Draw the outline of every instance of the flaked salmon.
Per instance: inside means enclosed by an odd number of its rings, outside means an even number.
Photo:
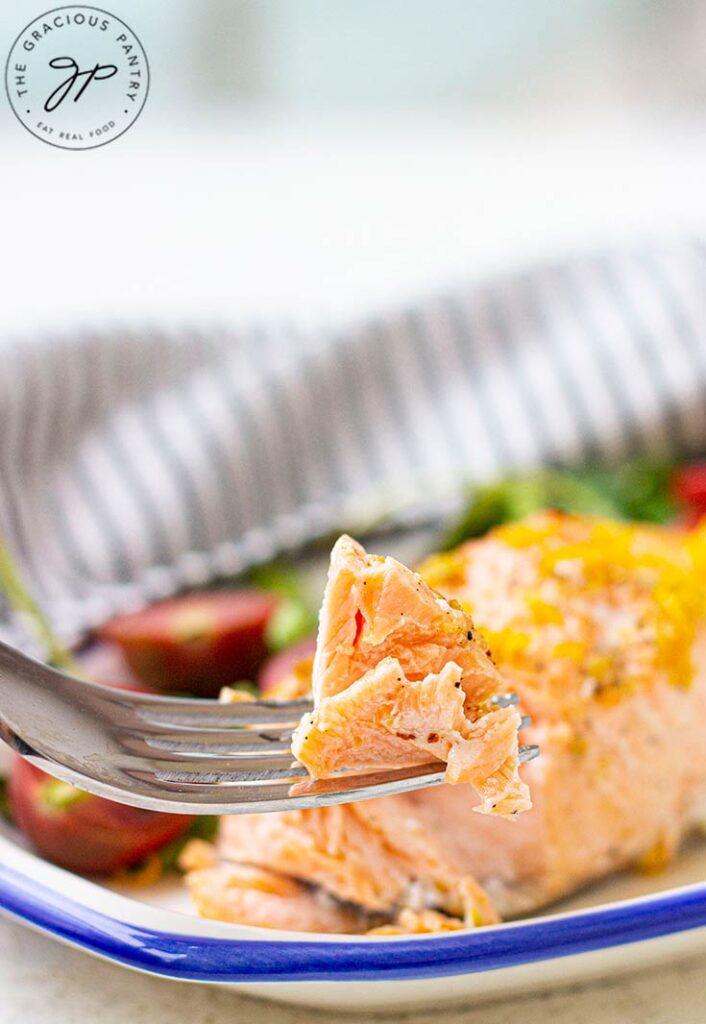
[[[613,870],[638,864],[651,868],[672,856],[683,836],[703,818],[706,793],[706,607],[703,582],[706,563],[706,529],[690,537],[668,529],[547,513],[499,529],[448,554],[431,557],[420,570],[428,586],[469,611],[488,643],[505,688],[516,690],[533,723],[522,739],[540,744],[541,756],[520,770],[532,793],[533,807],[511,824],[491,815],[475,815],[471,786],[447,786],[339,807],[223,819],[218,858],[285,875],[363,913],[367,925],[396,933],[443,925],[446,917],[466,925],[494,920],[488,896],[503,917],[539,907]],[[319,701],[337,697],[333,669],[319,691]],[[405,661],[394,649],[383,648],[384,658],[397,658],[408,676]],[[427,670],[438,676],[458,655]],[[301,904],[300,929],[314,920]],[[343,661],[344,678],[351,679],[350,658]],[[363,661],[359,666],[362,679],[372,666]],[[351,930],[366,930],[358,918]]]
[[[445,779],[451,783],[470,782],[481,797],[480,811],[511,816],[530,807],[527,787],[518,777],[518,728],[521,721],[516,707],[495,708],[492,697],[503,692],[504,684],[468,614],[457,602],[449,603],[418,575],[394,559],[370,555],[350,537],[342,536],[333,548],[322,608],[312,678],[315,711],[304,719],[292,739],[292,751],[314,778],[324,778],[341,768],[374,769],[440,760],[447,764]]]

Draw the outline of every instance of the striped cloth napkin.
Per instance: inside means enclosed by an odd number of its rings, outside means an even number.
[[[364,517],[400,514],[457,499],[466,485],[504,471],[604,457],[615,459],[645,451],[696,453],[706,442],[706,252],[698,242],[680,241],[583,257],[466,288],[344,329],[301,332],[287,323],[248,330],[111,331],[36,338],[3,345],[0,384],[0,531],[59,634],[69,640],[110,614],[244,568],[316,535],[349,526]]]

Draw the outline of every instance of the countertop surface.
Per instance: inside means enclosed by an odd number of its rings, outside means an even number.
[[[82,1024],[93,1021],[103,1024],[227,1024],[315,1024],[330,1019],[330,1014],[251,999],[223,990],[150,978],[98,961],[8,921],[0,920],[0,1023],[5,1024]],[[434,1013],[430,1011],[382,1017],[352,1014],[341,1017],[346,1021],[397,1020],[410,1024],[426,1024],[432,1019],[445,1024],[544,1024],[549,1021],[576,1024],[702,1024],[706,1018],[705,997],[706,957],[702,956],[665,969],[627,977],[603,984],[470,1008],[460,1007]]]

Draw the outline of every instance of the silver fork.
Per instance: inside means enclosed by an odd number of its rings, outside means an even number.
[[[290,752],[291,732],[302,716],[313,708],[310,700],[248,702],[221,705],[218,701],[167,697],[114,689],[66,676],[0,642],[0,738],[37,767],[88,792],[145,809],[194,814],[250,813],[316,807],[406,792],[442,783],[445,768],[438,763],[364,774],[341,773],[329,780],[314,783]],[[520,746],[520,761],[529,761],[538,754],[537,746]],[[495,697],[497,707],[517,703],[516,694]]]

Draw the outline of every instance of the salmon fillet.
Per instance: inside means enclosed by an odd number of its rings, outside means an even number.
[[[516,707],[494,708],[492,697],[503,692],[504,684],[468,614],[456,601],[452,604],[430,588],[421,577],[391,557],[371,556],[351,538],[343,535],[333,548],[321,613],[312,681],[315,708],[294,733],[291,750],[314,778],[326,778],[340,768],[373,769],[429,762],[435,758],[446,763],[446,782],[470,782],[481,797],[480,811],[511,816],[530,807],[527,787],[518,778],[518,731],[520,717]]]
[[[213,845],[197,838],[188,843],[179,858],[179,865],[186,873],[187,884],[192,891],[202,916],[233,923],[246,923],[253,926],[293,930],[321,931],[331,933],[349,933],[364,930],[369,920],[360,909],[346,906],[326,895],[322,888],[318,890],[270,870],[232,863],[220,862]]]
[[[430,558],[420,570],[428,585],[469,610],[489,644],[504,685],[518,693],[533,722],[522,738],[540,744],[540,757],[520,770],[532,793],[533,807],[510,824],[492,815],[476,815],[468,786],[446,786],[339,807],[223,819],[218,857],[284,874],[362,910],[375,928],[374,915],[386,915],[393,933],[419,928],[429,910],[467,924],[488,922],[486,891],[501,916],[513,916],[542,906],[609,872],[640,863],[652,867],[671,858],[683,836],[702,819],[706,797],[706,612],[703,582],[706,565],[706,530],[689,537],[667,529],[547,513],[501,528],[452,552]]]

